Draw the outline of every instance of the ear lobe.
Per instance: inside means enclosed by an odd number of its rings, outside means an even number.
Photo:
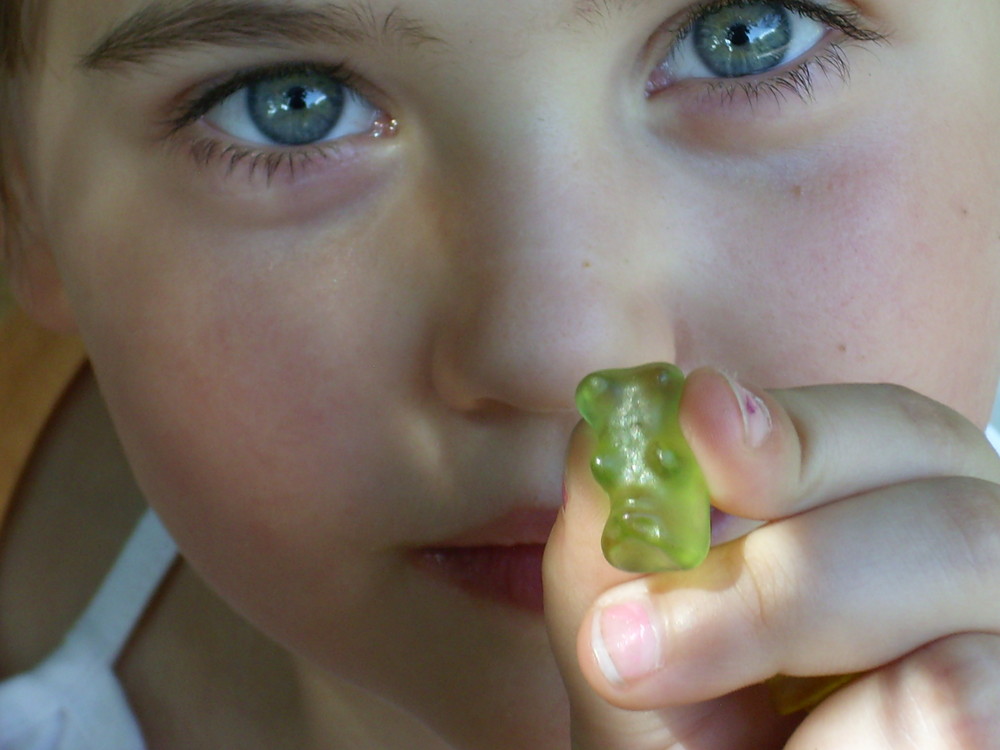
[[[59,273],[53,258],[47,250],[42,248],[22,248],[12,251],[8,250],[5,254],[8,261],[9,283],[15,302],[37,322],[44,327],[57,332],[68,334],[77,332],[76,322]],[[7,235],[8,242],[12,239]]]

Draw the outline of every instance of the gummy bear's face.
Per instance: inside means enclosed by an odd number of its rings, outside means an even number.
[[[678,430],[676,417],[683,380],[681,372],[672,365],[655,363],[635,368],[602,371],[592,374],[583,380],[577,390],[577,404],[583,418],[593,429],[597,439],[592,465],[595,477],[604,488],[610,491],[626,485],[647,484],[657,481],[656,476],[662,474],[660,455],[668,438]]]
[[[589,376],[581,383],[577,391],[577,404],[583,418],[600,434],[610,429],[621,429],[631,422],[652,430],[660,423],[668,389],[672,387],[679,388],[683,379],[676,367],[660,363],[654,363],[637,368],[600,371]]]

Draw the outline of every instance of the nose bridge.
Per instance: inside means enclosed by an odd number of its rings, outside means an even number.
[[[453,160],[453,183],[458,186],[451,239],[445,239],[461,302],[451,306],[447,323],[441,330],[435,353],[435,381],[451,401],[469,409],[486,402],[502,402],[522,410],[549,411],[570,409],[576,381],[590,370],[672,356],[673,341],[661,287],[650,275],[648,224],[634,221],[638,198],[627,187],[615,152],[602,140],[599,128],[569,128],[548,120],[542,113],[519,131],[497,128],[465,143],[461,157]]]

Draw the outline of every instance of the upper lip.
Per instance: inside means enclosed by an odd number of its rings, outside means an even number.
[[[559,509],[524,507],[514,509],[477,527],[462,532],[429,546],[436,549],[458,548],[519,546],[526,545],[544,545],[559,513]]]

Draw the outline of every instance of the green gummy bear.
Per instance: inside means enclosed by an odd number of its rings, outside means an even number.
[[[596,480],[609,496],[612,509],[602,535],[602,549],[608,562],[625,571],[643,573],[692,568],[703,562],[711,542],[711,506],[706,482],[691,450],[681,432],[677,415],[685,377],[675,365],[655,363],[632,368],[597,371],[583,378],[576,391],[576,405],[583,418],[596,434],[596,446],[590,466]]]

